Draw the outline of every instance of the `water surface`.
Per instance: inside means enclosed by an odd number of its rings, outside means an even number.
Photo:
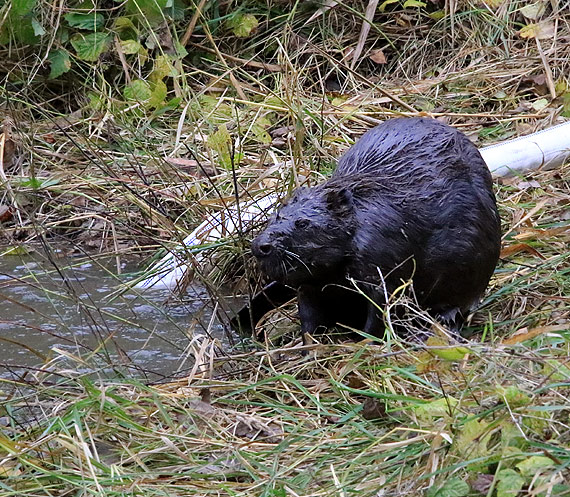
[[[198,286],[192,287],[183,300],[175,299],[164,291],[130,291],[120,296],[115,296],[125,280],[116,277],[117,267],[113,267],[114,259],[79,259],[51,260],[44,256],[36,254],[32,256],[0,256],[0,377],[17,377],[43,367],[55,358],[59,367],[66,364],[71,368],[95,369],[104,374],[126,374],[158,379],[191,367],[192,361],[187,349],[191,342],[206,334],[203,323],[209,323],[211,314],[210,298],[205,290]],[[222,341],[226,340],[222,325],[212,325],[209,331]]]

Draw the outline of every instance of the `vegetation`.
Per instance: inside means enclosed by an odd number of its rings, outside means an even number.
[[[570,21],[568,1],[462,0],[455,2],[409,0],[301,2],[282,0],[127,0],[122,3],[14,1],[0,3],[0,88],[3,119],[0,140],[0,233],[4,254],[35,250],[52,255],[62,248],[78,262],[112,255],[118,262],[134,258],[140,265],[159,248],[172,248],[208,214],[245,198],[286,191],[304,182],[315,183],[331,172],[336,158],[367,128],[391,116],[429,114],[461,128],[480,146],[546,127],[570,115]],[[188,333],[193,367],[185,377],[151,384],[115,364],[112,370],[99,360],[116,330],[110,329],[97,348],[72,355],[57,351],[23,377],[2,375],[0,394],[0,496],[74,495],[359,496],[425,495],[429,497],[570,496],[570,336],[569,166],[496,182],[504,234],[503,259],[480,310],[472,317],[469,342],[459,343],[434,323],[430,337],[414,333],[358,342],[323,336],[320,343],[301,346],[296,322],[286,308],[265,320],[266,343],[246,339],[222,350],[216,337]],[[214,264],[196,266],[194,275],[216,295],[223,283],[243,293],[254,278],[247,254],[248,232],[207,248]]]

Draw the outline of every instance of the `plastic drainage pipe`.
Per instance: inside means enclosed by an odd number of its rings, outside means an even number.
[[[499,143],[480,149],[480,152],[494,177],[502,177],[537,169],[551,169],[561,165],[570,159],[570,121],[569,121],[544,130],[525,136]]]
[[[149,269],[145,278],[135,284],[135,288],[143,289],[148,288],[175,290],[183,279],[188,270],[189,253],[203,245],[213,243],[236,232],[239,226],[245,226],[261,219],[272,210],[279,198],[275,195],[270,195],[264,198],[240,204],[239,211],[234,205],[223,212],[211,215],[184,240],[180,249],[169,253]],[[542,131],[482,148],[480,152],[494,177],[502,177],[537,169],[552,169],[570,160],[570,120]],[[200,261],[199,251],[195,257],[195,261]],[[238,211],[241,219],[238,223]]]

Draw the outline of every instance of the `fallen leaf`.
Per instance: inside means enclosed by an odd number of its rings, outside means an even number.
[[[543,21],[538,23],[533,23],[523,27],[519,32],[519,36],[526,39],[535,37],[538,39],[551,39],[554,37],[556,30],[555,24],[550,21]]]
[[[0,204],[0,222],[2,222],[9,221],[13,216],[13,211],[11,207],[9,206]]]
[[[545,229],[530,228],[523,231],[512,237],[517,240],[539,240],[556,236],[566,233],[570,233],[570,226],[562,226],[558,227]]]
[[[506,258],[522,252],[525,252],[544,260],[547,259],[535,249],[529,245],[524,243],[516,243],[518,244],[513,244],[503,248],[501,251],[500,256],[502,258]]]
[[[475,480],[471,484],[471,488],[476,491],[484,495],[487,495],[492,484],[494,480],[494,475],[486,474],[478,474]]]
[[[543,1],[530,4],[526,5],[520,8],[520,11],[526,19],[536,20],[542,16],[546,9],[546,5]]]
[[[505,345],[512,345],[517,344],[522,342],[536,337],[543,334],[569,330],[570,324],[563,324],[561,325],[556,325],[542,326],[529,329],[528,327],[521,328],[508,338],[505,339],[501,342]]]
[[[361,413],[363,418],[368,420],[386,418],[386,410],[385,403],[372,398],[367,398],[362,405],[362,409]]]
[[[387,61],[385,55],[381,49],[376,49],[372,51],[370,56],[369,57],[371,60],[377,64],[386,64]]]
[[[539,111],[545,108],[549,105],[549,101],[545,98],[542,98],[532,103],[532,107],[535,111]]]

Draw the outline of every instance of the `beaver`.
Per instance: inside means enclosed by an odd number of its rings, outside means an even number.
[[[317,186],[300,188],[273,214],[265,228],[252,242],[252,251],[263,274],[271,281],[296,289],[302,331],[307,334],[339,324],[355,327],[369,334],[378,335],[384,331],[383,317],[379,310],[390,294],[411,279],[414,296],[421,307],[458,330],[467,314],[477,305],[487,286],[499,258],[501,231],[491,175],[480,153],[464,134],[450,126],[429,118],[398,118],[388,120],[365,133],[339,160],[337,168],[329,179]],[[363,293],[355,293],[355,284]]]

